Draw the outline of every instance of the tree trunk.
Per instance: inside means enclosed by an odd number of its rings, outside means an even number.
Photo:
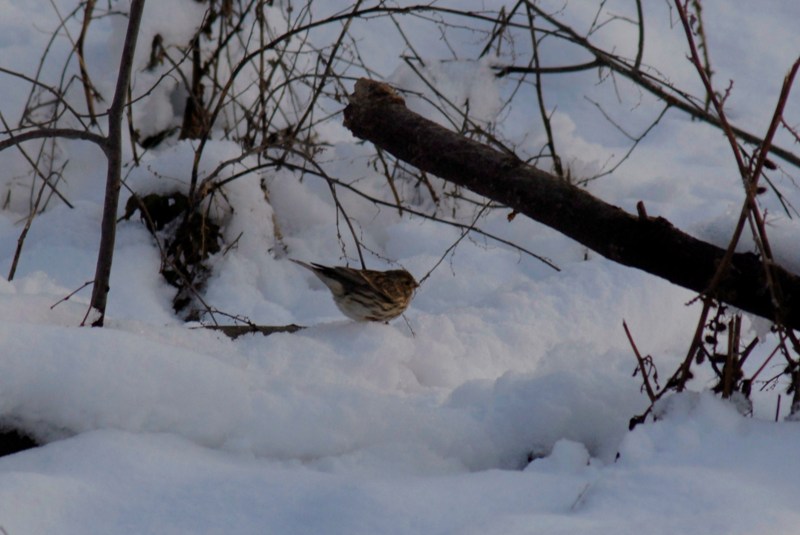
[[[503,153],[451,131],[409,110],[401,97],[385,84],[360,78],[344,112],[344,124],[359,138],[370,141],[403,161],[507,206],[562,233],[613,261],[642,270],[699,293],[705,294],[725,251],[716,246],[689,236],[661,217],[635,216],[592,196],[584,190],[524,163],[512,154]],[[753,253],[737,253],[721,282],[709,296],[772,321],[776,316],[761,260]],[[800,295],[800,277],[776,266],[773,273],[784,297],[780,316],[786,326],[800,329],[800,308],[795,303]]]
[[[124,109],[131,75],[132,66],[145,0],[132,0],[130,9],[128,26],[121,57],[114,97],[108,112],[108,134],[102,145],[107,159],[107,173],[101,235],[90,307],[98,311],[98,317],[92,322],[92,326],[103,326],[108,294],[110,290],[110,278],[116,235],[116,222],[121,184],[122,144],[122,125]]]

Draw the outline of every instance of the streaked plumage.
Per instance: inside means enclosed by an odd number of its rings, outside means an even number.
[[[290,259],[294,262],[313,272],[332,292],[335,304],[346,316],[357,321],[376,321],[387,322],[402,314],[408,307],[418,284],[407,270],[393,270],[385,271],[363,270],[346,267],[332,267]]]

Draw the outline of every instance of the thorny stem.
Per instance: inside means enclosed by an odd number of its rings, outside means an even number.
[[[711,70],[706,49],[705,63],[701,62],[694,39],[691,23],[686,11],[687,1],[676,0],[675,4],[683,26],[690,52],[690,60],[695,67],[705,87],[708,98],[716,113],[723,131],[728,139],[739,169],[746,196],[737,225],[726,252],[705,292],[701,297],[703,307],[686,358],[664,388],[654,397],[648,392],[651,402],[650,408],[642,415],[631,420],[632,425],[643,420],[652,409],[654,401],[670,390],[682,391],[691,375],[690,368],[694,356],[701,346],[703,333],[712,301],[710,297],[728,269],[746,221],[749,221],[762,258],[768,288],[771,293],[775,315],[774,319],[779,327],[780,342],[751,378],[743,382],[749,386],[783,344],[786,337],[794,337],[792,331],[782,326],[782,300],[780,288],[773,274],[774,265],[763,219],[756,203],[757,185],[763,170],[771,144],[778,127],[782,122],[782,115],[793,81],[800,66],[800,57],[792,66],[785,78],[771,123],[757,153],[755,161],[746,166],[734,132],[727,120],[723,102],[714,91],[710,79]],[[720,380],[720,386],[723,397],[730,397],[735,387],[735,375],[754,345],[750,344],[741,359],[738,352],[741,316],[736,316],[729,326],[727,358]],[[695,8],[700,9],[698,1]],[[641,362],[637,351],[637,359]]]

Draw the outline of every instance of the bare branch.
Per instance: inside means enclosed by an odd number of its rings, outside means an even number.
[[[0,151],[4,150],[30,140],[46,138],[59,138],[84,140],[92,142],[98,145],[101,149],[105,150],[106,144],[106,138],[98,134],[89,131],[66,128],[38,128],[38,129],[15,134],[7,131],[10,137],[4,140],[0,141]]]
[[[571,28],[532,3],[531,8],[539,16],[557,28],[561,35],[573,42],[594,56],[595,60],[581,66],[583,70],[603,66],[629,79],[635,84],[668,104],[689,114],[695,118],[719,128],[723,127],[719,117],[709,112],[698,100],[639,69],[622,59],[592,45],[589,40],[578,34]],[[800,168],[800,157],[786,149],[772,145],[769,152]],[[760,137],[732,125],[731,130],[738,139],[756,145],[761,145],[763,141]],[[518,73],[533,72],[530,68],[514,66],[496,66],[497,76],[503,76],[509,73]]]

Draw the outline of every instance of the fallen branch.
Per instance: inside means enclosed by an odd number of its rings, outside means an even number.
[[[344,123],[354,134],[422,170],[433,174],[507,206],[564,234],[609,259],[627,266],[635,267],[686,288],[771,320],[776,314],[760,259],[754,253],[735,253],[729,268],[715,289],[707,293],[709,283],[725,253],[723,249],[686,234],[661,217],[635,216],[592,196],[584,190],[541,170],[529,166],[512,154],[501,152],[451,131],[409,110],[400,96],[389,85],[362,78],[357,82],[349,104],[344,111]],[[800,306],[794,305],[800,295],[800,277],[776,265],[773,273],[784,293],[780,317],[788,327],[800,328]]]
[[[289,324],[282,326],[270,326],[248,325],[205,325],[200,328],[218,331],[233,339],[245,334],[259,333],[265,336],[276,333],[294,333],[306,327],[294,324]]]

